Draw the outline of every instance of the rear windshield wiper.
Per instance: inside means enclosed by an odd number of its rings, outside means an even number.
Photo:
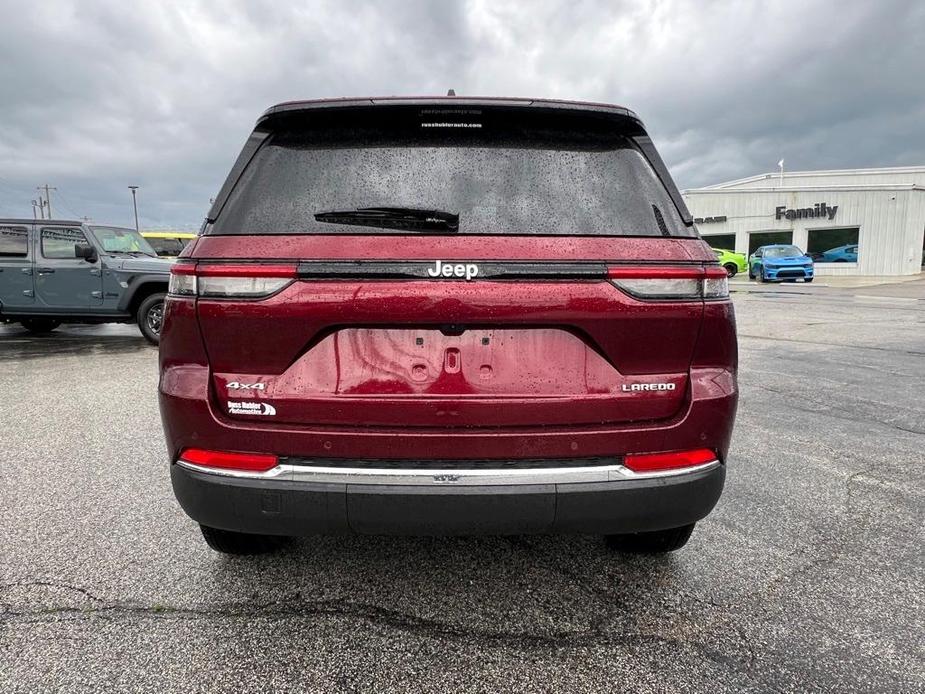
[[[365,207],[352,210],[320,212],[314,215],[315,220],[323,223],[342,224],[421,231],[442,231],[457,232],[459,228],[459,215],[444,211],[402,207]]]

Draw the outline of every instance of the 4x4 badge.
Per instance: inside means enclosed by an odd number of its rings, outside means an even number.
[[[235,381],[231,381],[225,386],[229,389],[263,390],[265,390],[265,383],[260,382],[256,383],[243,383]]]

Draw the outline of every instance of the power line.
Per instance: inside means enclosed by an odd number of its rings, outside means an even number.
[[[75,206],[55,187],[48,185],[35,187],[40,193],[37,200],[35,198],[29,199],[28,188],[11,182],[7,179],[0,177],[0,200],[5,200],[15,205],[14,201],[18,201],[25,197],[32,206],[33,210],[33,215],[38,217],[37,208],[41,213],[41,218],[51,218],[50,202],[46,196],[46,190],[56,192],[58,201],[57,206],[69,215],[76,219],[84,218],[85,216],[78,213]]]
[[[69,201],[58,190],[57,195],[59,202],[60,206],[72,216],[76,219],[84,217],[75,211],[75,207],[71,205]]]

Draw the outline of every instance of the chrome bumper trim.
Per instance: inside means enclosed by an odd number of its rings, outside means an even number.
[[[498,470],[464,470],[452,469],[406,470],[299,466],[283,464],[264,472],[240,471],[203,466],[179,459],[176,464],[191,471],[238,478],[258,480],[276,480],[311,483],[411,486],[483,486],[565,484],[637,480],[676,476],[710,470],[721,465],[718,460],[694,466],[654,472],[635,472],[622,465],[598,466],[593,467]]]

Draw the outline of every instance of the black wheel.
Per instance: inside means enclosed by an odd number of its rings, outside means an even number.
[[[678,550],[685,546],[692,534],[695,524],[658,531],[607,536],[607,543],[609,547],[615,550],[626,553],[657,554],[670,552]]]
[[[136,315],[137,323],[142,334],[151,344],[157,345],[159,342],[159,338],[163,321],[163,314],[165,293],[155,293],[143,300],[139,306]]]
[[[810,277],[811,278],[804,278],[804,282],[806,283],[812,283],[814,278]]]
[[[275,550],[284,544],[287,538],[283,537],[243,533],[214,528],[204,525],[200,525],[201,532],[206,542],[211,549],[222,553],[238,555],[251,555],[267,553]]]
[[[19,322],[25,329],[34,334],[42,334],[51,332],[60,326],[61,322],[53,319],[34,318],[32,319],[25,319]]]
[[[754,280],[755,278],[755,276],[751,270],[750,266],[748,272],[748,279],[750,280]]]
[[[763,267],[760,267],[758,271],[758,281],[762,283],[766,283],[769,281],[768,280],[765,275]]]
[[[727,276],[730,278],[734,277],[737,273],[738,269],[734,263],[729,263],[723,266],[727,272]]]

